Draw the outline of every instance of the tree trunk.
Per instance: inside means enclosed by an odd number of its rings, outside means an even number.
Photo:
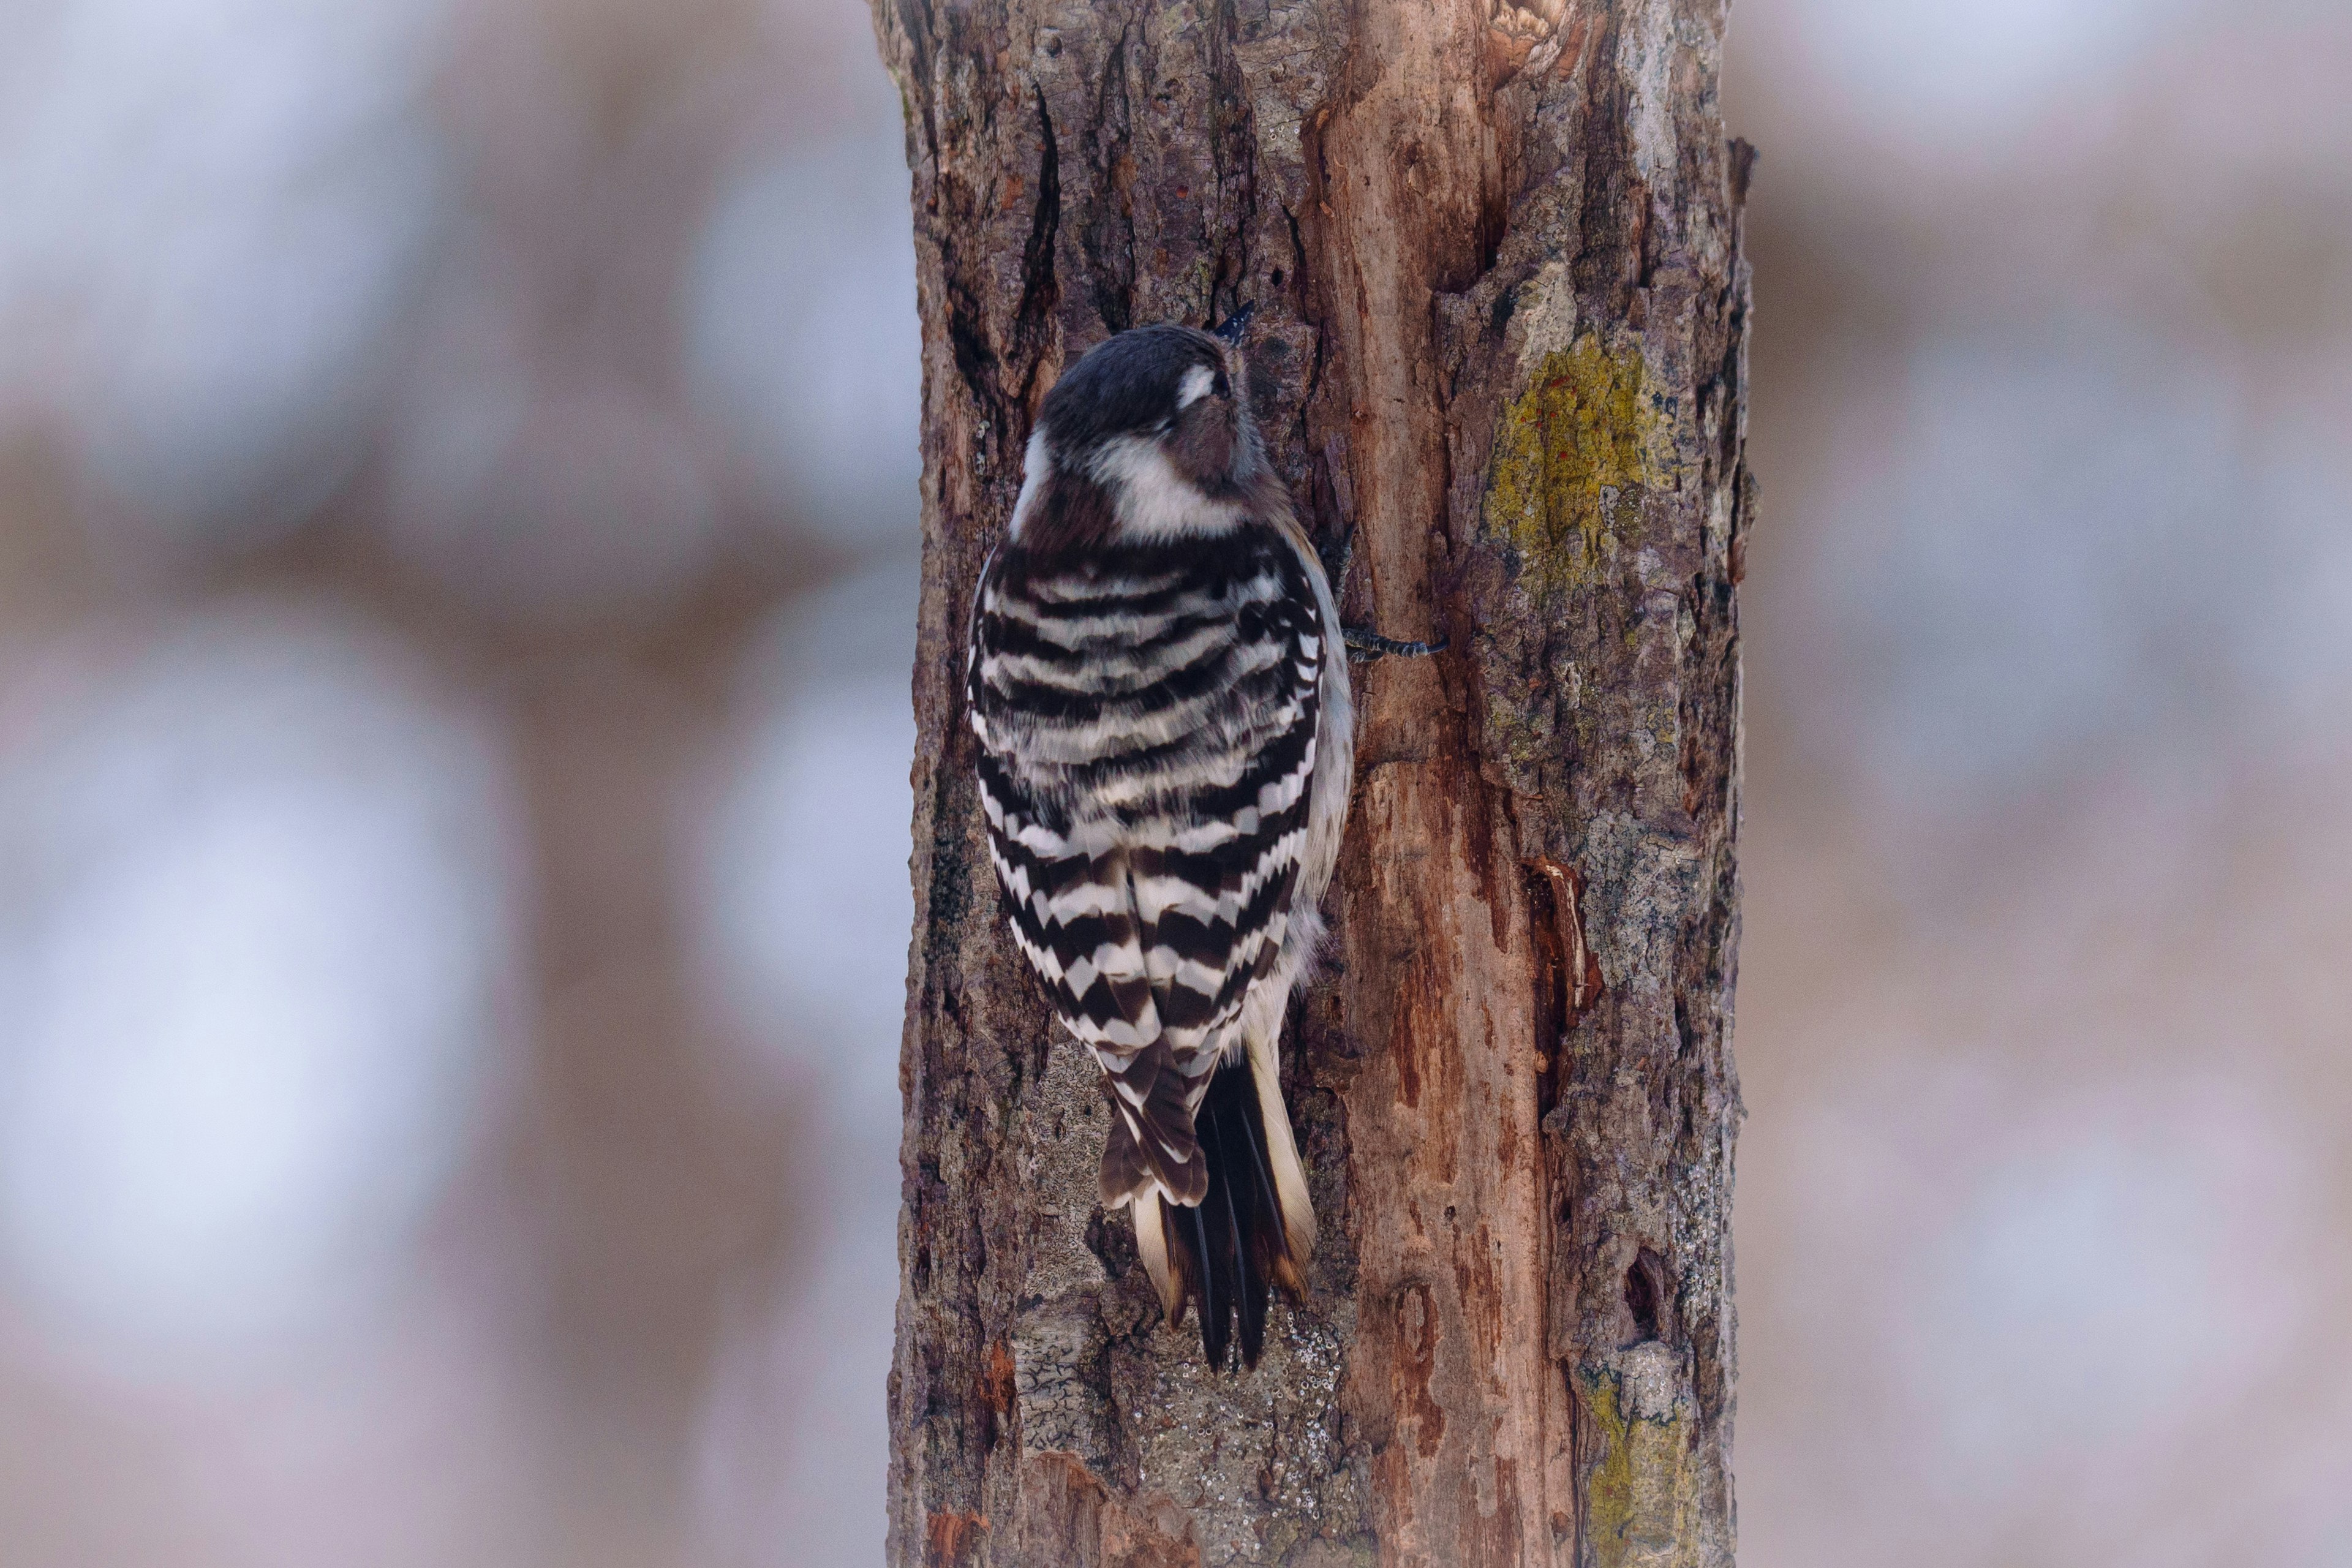
[[[1748,155],[1722,138],[1717,95],[1723,1],[1188,0],[877,0],[879,37],[906,102],[925,354],[924,579],[918,661],[914,935],[901,1077],[906,1115],[888,1552],[894,1564],[1728,1564],[1732,1559],[1730,1170],[1739,1106],[1728,1044],[1737,920],[1738,683],[1735,590],[1753,493],[1742,463],[1747,279],[1738,229]],[[1103,1123],[1094,1063],[1059,1031],[999,918],[960,700],[974,579],[1012,511],[1028,429],[1058,370],[1111,331],[1162,319],[1204,324],[1247,300],[1256,416],[1311,528],[1355,542],[1342,600],[1350,622],[1452,650],[1358,668],[1359,777],[1332,907],[1336,952],[1292,1011],[1284,1072],[1324,1228],[1307,1304],[1276,1311],[1255,1373],[1212,1375],[1194,1335],[1164,1325],[1121,1215],[1094,1198]]]

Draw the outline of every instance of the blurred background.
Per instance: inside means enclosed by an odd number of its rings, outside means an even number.
[[[0,1557],[12,1565],[686,1568],[879,1563],[897,1182],[895,1060],[907,946],[919,350],[898,107],[858,5],[785,0],[18,0],[0,69]],[[1748,220],[1758,300],[1751,452],[1766,497],[1749,576],[1738,1468],[1746,1563],[2352,1565],[2352,15],[2334,0],[1739,0],[1726,94],[1731,126],[1764,149]]]

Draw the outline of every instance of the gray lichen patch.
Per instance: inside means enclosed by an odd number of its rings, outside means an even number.
[[[1321,1294],[1302,1308],[1277,1300],[1271,1310],[1265,1354],[1255,1370],[1213,1373],[1205,1366],[1196,1325],[1168,1325],[1137,1266],[1113,1278],[1105,1256],[1129,1257],[1123,1250],[1088,1245],[1088,1228],[1122,1230],[1132,1223],[1123,1210],[1104,1215],[1097,1203],[1097,1168],[1106,1124],[1095,1063],[1074,1042],[1058,1041],[1024,1102],[1022,1163],[1031,1224],[1026,1286],[1010,1336],[1020,1445],[1024,1453],[1068,1452],[1115,1497],[1166,1496],[1187,1514],[1202,1566],[1314,1561],[1313,1553],[1363,1534],[1367,1505],[1342,1439],[1339,1400],[1349,1314]]]

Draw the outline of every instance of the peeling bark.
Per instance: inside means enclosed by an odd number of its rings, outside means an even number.
[[[1748,285],[1738,233],[1748,153],[1723,142],[1716,90],[1725,7],[1700,0],[1228,3],[877,0],[879,37],[906,103],[925,349],[925,571],[918,659],[914,938],[901,1079],[907,1110],[889,1544],[895,1564],[1727,1564],[1732,1560],[1730,1160],[1739,1107],[1728,1042],[1736,938],[1738,684],[1735,588],[1754,490],[1742,461]],[[1192,1335],[1162,1325],[1126,1225],[1093,1199],[1104,1112],[1085,1056],[1067,1043],[998,921],[959,702],[967,610],[978,571],[1010,515],[1030,422],[1061,366],[1113,330],[1160,319],[1202,323],[1253,301],[1251,394],[1270,446],[1318,535],[1354,538],[1349,616],[1394,637],[1451,638],[1445,656],[1359,668],[1360,777],[1332,904],[1336,957],[1294,1007],[1284,1070],[1325,1232],[1307,1305],[1276,1312],[1255,1374],[1211,1376]]]

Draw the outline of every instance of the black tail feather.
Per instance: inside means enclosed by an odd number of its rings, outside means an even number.
[[[1253,1226],[1251,1256],[1260,1278],[1282,1289],[1293,1300],[1304,1300],[1306,1284],[1289,1247],[1286,1223],[1275,1184],[1260,1148],[1263,1139],[1262,1110],[1254,1093],[1249,1095],[1242,1112],[1230,1118],[1230,1125],[1237,1126],[1249,1158],[1248,1173],[1254,1177],[1271,1222]]]
[[[1258,1098],[1246,1058],[1218,1068],[1194,1121],[1207,1169],[1207,1190],[1201,1204],[1168,1215],[1171,1273],[1178,1279],[1182,1300],[1199,1309],[1203,1350],[1213,1371],[1228,1368],[1237,1314],[1242,1363],[1254,1369],[1262,1352],[1270,1285],[1278,1284],[1296,1299],[1304,1284],[1290,1255],[1279,1204],[1261,1151],[1264,1136]]]
[[[1240,1338],[1244,1365],[1254,1368],[1262,1352],[1267,1298],[1267,1276],[1252,1255],[1253,1249],[1245,1243],[1234,1200],[1235,1180],[1231,1178],[1222,1184],[1231,1255],[1240,1261],[1241,1289],[1234,1300],[1240,1315]],[[1237,1171],[1235,1175],[1246,1180],[1246,1173]]]

